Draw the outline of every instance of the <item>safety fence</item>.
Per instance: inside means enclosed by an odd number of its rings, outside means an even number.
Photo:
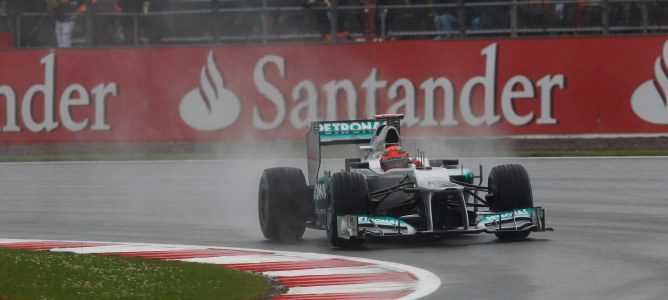
[[[81,46],[135,46],[154,45],[275,43],[337,41],[376,41],[392,39],[470,39],[474,38],[573,35],[591,35],[652,34],[668,32],[668,0],[523,0],[501,1],[433,0],[411,1],[409,6],[406,1],[346,0],[314,1],[309,5],[296,5],[290,0],[286,6],[280,1],[215,1],[193,1],[201,4],[143,13],[112,12],[96,13],[90,11],[60,15],[59,19],[68,18],[75,22],[74,44]],[[5,15],[0,18],[0,30],[13,32],[17,47],[55,47],[54,26],[56,15],[48,13],[21,13],[14,15]]]

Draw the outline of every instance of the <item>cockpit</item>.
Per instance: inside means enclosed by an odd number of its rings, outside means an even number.
[[[384,151],[387,147],[395,145],[401,145],[401,142],[399,132],[394,126],[380,125],[376,131],[373,139],[372,144],[374,151]]]

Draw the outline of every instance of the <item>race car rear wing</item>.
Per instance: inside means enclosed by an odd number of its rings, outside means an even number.
[[[321,162],[321,146],[348,144],[356,144],[369,143],[373,137],[377,129],[383,125],[390,125],[396,127],[400,132],[400,122],[403,117],[401,114],[386,114],[382,115],[377,115],[374,119],[360,120],[332,121],[312,122],[307,133],[307,153],[308,177],[310,185],[315,185],[318,175]]]

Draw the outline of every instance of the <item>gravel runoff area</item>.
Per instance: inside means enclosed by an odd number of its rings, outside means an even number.
[[[0,161],[86,160],[159,159],[217,158],[221,159],[262,157],[281,158],[299,158],[305,156],[305,139],[297,141],[245,141],[237,140],[215,141],[153,142],[102,143],[10,145],[6,144],[0,147]],[[427,151],[427,156],[469,157],[486,156],[553,156],[576,155],[668,155],[668,137],[583,138],[510,138],[506,137],[496,138],[421,138],[417,139],[405,138],[404,145],[410,152],[418,149]],[[345,157],[359,155],[350,145],[329,147],[323,153],[323,157]]]

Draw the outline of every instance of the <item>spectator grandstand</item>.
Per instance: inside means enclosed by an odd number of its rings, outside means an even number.
[[[275,43],[335,41],[379,41],[391,39],[424,39],[541,36],[564,35],[603,35],[664,33],[668,31],[668,0],[145,0],[22,0],[0,0],[0,47],[57,47],[55,29],[56,19],[62,20],[64,14],[75,23],[73,46],[135,46],[158,45]],[[69,12],[49,10],[49,2],[72,2],[75,7],[93,7],[99,3],[114,2],[118,5],[116,10],[79,9]],[[102,31],[99,26],[110,26]]]

